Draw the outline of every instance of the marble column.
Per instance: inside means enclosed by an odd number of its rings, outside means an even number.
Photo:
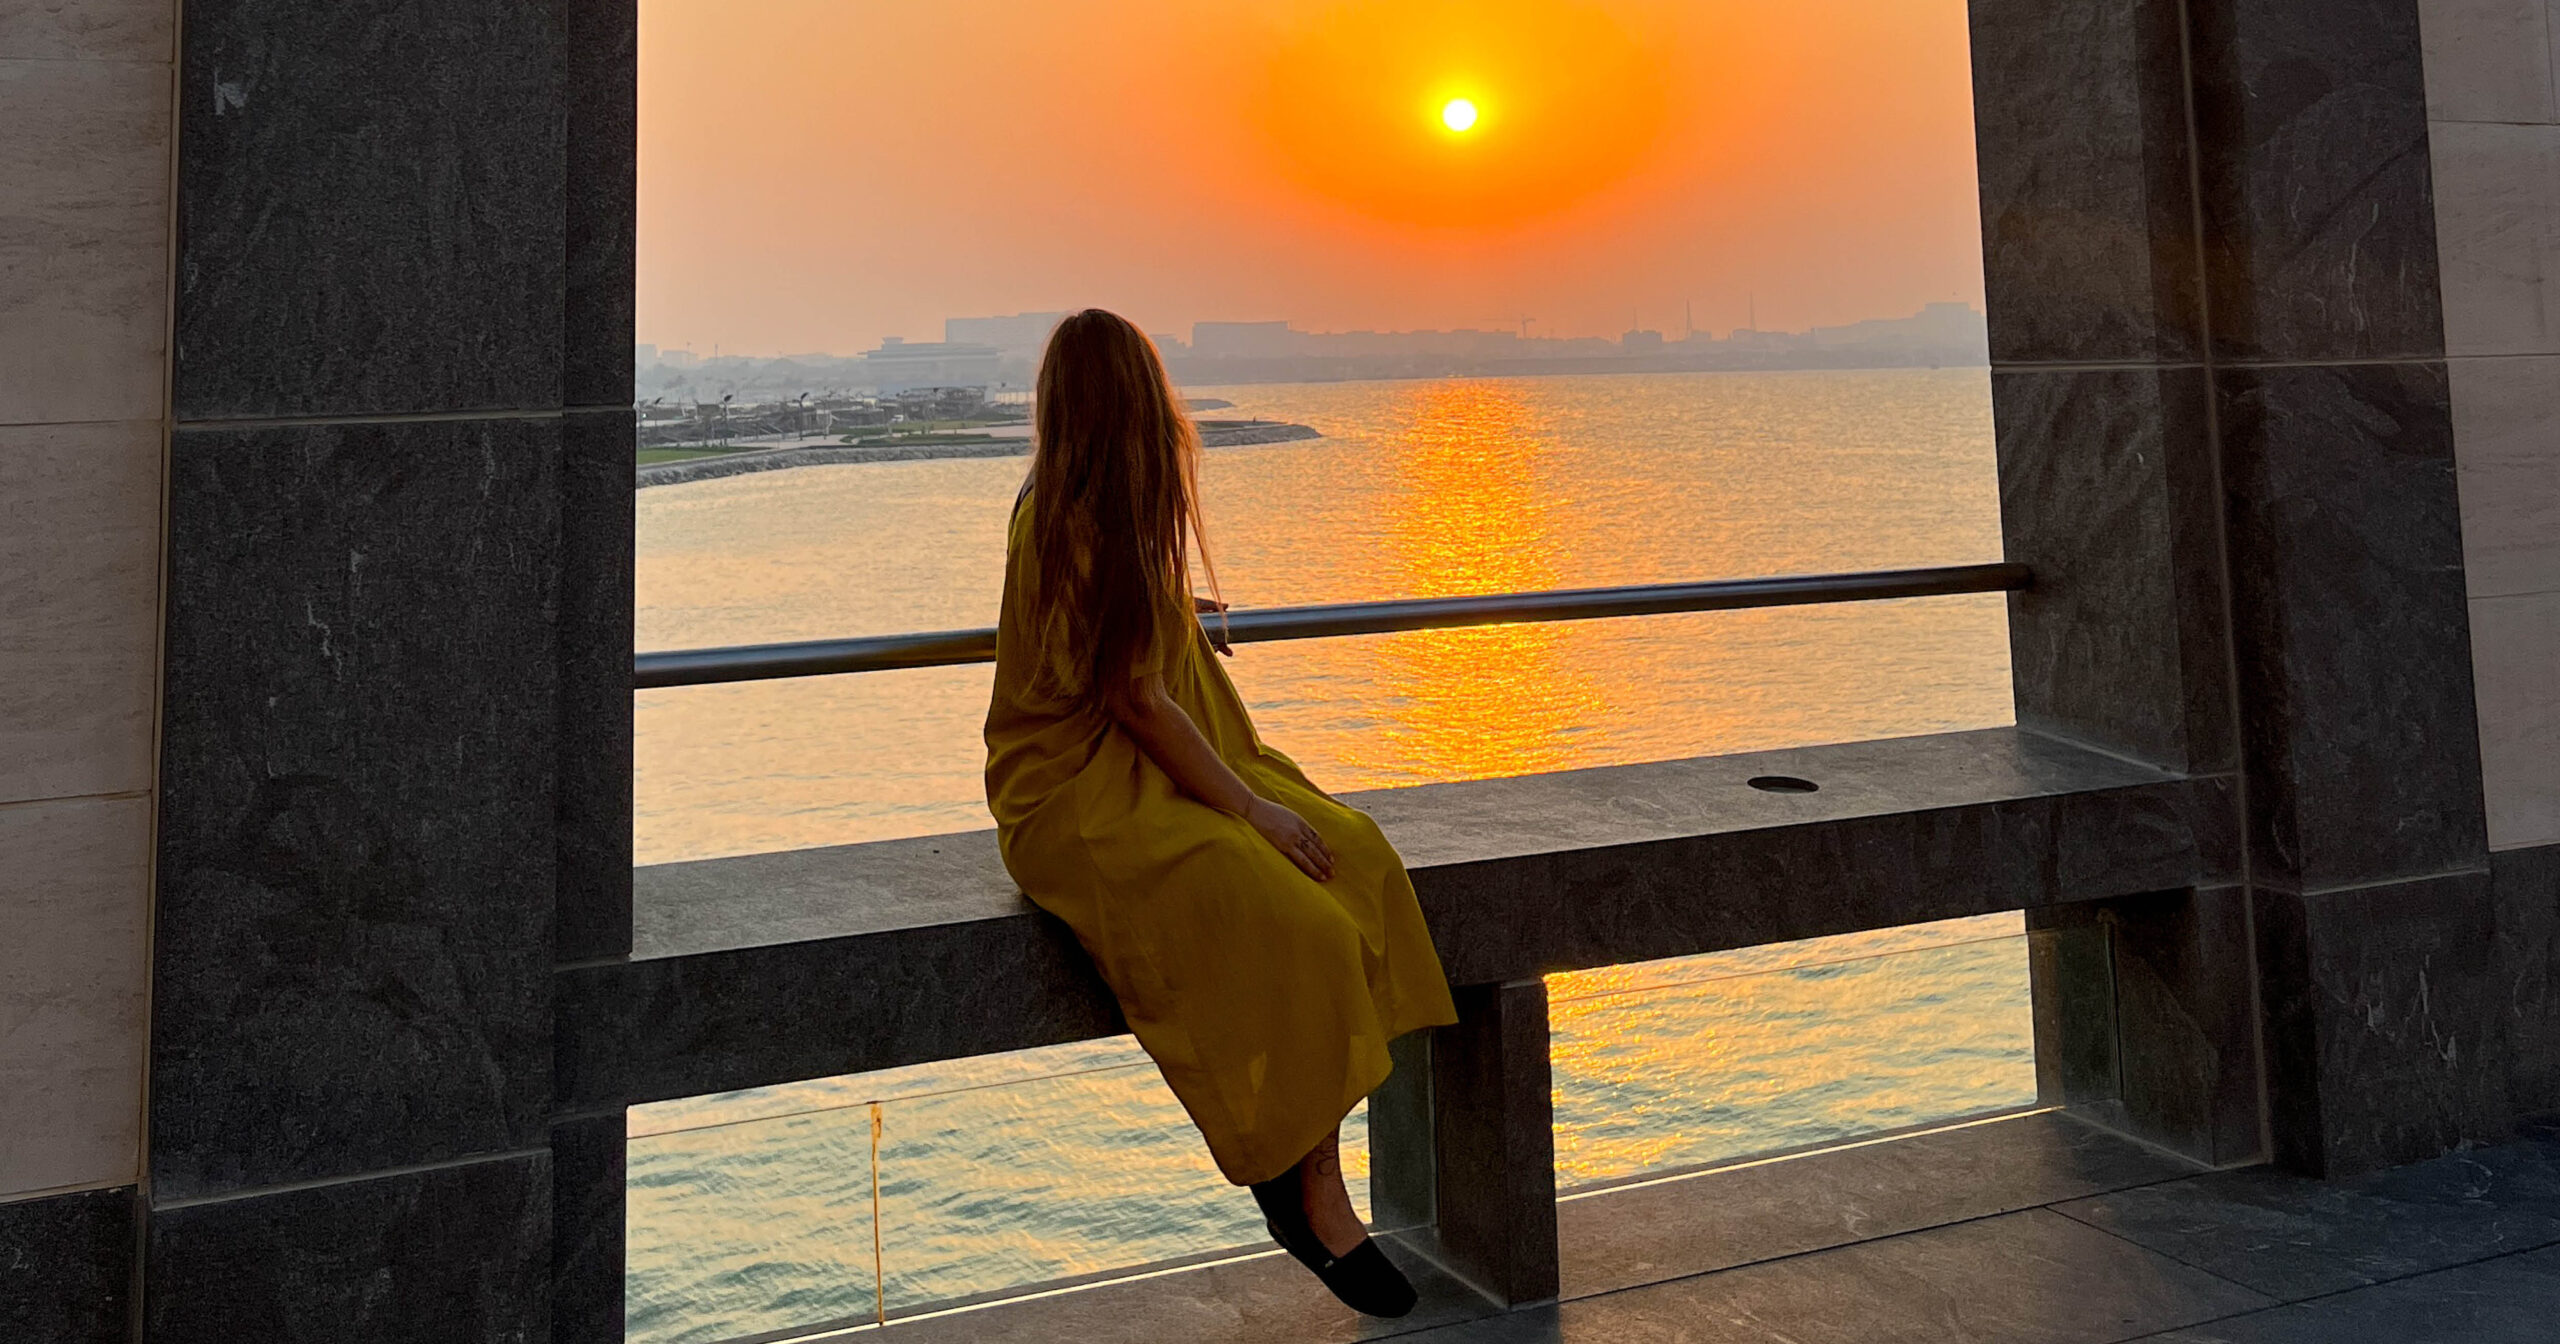
[[[601,1229],[619,1218],[619,1115],[554,1124],[552,982],[557,961],[621,955],[628,948],[630,9],[463,0],[426,9],[196,0],[183,25],[169,575],[142,1337],[168,1341],[602,1338],[553,1321],[555,1266],[618,1260]]]
[[[2487,868],[2417,12],[2412,0],[2160,0],[2127,4],[1976,0],[1977,94],[2004,514],[2011,558],[2035,565],[2039,583],[2012,603],[2013,658],[2021,724],[2191,774],[2235,774],[2250,845],[2245,887],[2111,903],[2124,1124],[2209,1162],[2253,1157],[2258,1073],[2265,1079],[2264,1147],[2297,1169],[2338,1173],[2425,1156],[2506,1126],[2499,977],[2487,954],[2499,921]],[[2040,998],[2072,998],[2049,974]]]

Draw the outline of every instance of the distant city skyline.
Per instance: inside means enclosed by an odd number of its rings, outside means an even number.
[[[699,352],[861,352],[889,337],[934,341],[946,316],[1112,307],[1152,331],[1181,334],[1197,319],[1287,319],[1315,331],[1495,330],[1612,339],[1631,327],[1679,334],[1685,307],[1701,329],[1805,329],[1982,297],[1966,16],[1962,0],[1808,0],[1794,7],[1701,5],[1682,0],[957,0],[924,7],[823,0],[642,0],[638,339]],[[1462,136],[1436,115],[1449,96],[1467,96],[1482,115]]]
[[[1615,337],[1524,337],[1508,331],[1309,332],[1284,321],[1196,323],[1186,339],[1167,332],[1155,335],[1175,379],[1187,386],[1381,379],[1988,365],[1987,323],[1970,304],[1941,301],[1911,314],[1789,332],[1735,329],[1720,336],[1702,329],[1675,338],[1653,329],[1629,329]],[[635,385],[642,402],[683,404],[738,397],[751,401],[967,388],[987,394],[1027,395],[1049,327],[1064,314],[1046,312],[950,319],[944,334],[981,339],[912,342],[894,337],[858,355],[807,352],[792,356],[728,356],[706,361],[695,352],[635,346]]]
[[[1147,333],[1170,352],[1199,350],[1201,328],[1211,328],[1223,339],[1250,329],[1283,330],[1295,337],[1319,339],[1486,337],[1514,343],[1621,343],[1629,336],[1657,336],[1672,344],[1694,337],[1721,341],[1746,333],[1786,336],[1911,320],[1912,311],[1852,317],[1842,322],[1798,327],[1752,326],[1748,321],[1719,329],[1703,323],[1691,325],[1692,313],[1684,311],[1670,325],[1632,325],[1603,334],[1552,333],[1527,324],[1517,329],[1483,326],[1328,329],[1301,327],[1291,318],[1203,318]],[[706,351],[679,344],[641,342],[642,363],[655,356],[697,361],[717,357],[756,359],[857,359],[902,347],[979,345],[1008,354],[1037,354],[1052,326],[1070,309],[942,318],[939,338],[889,334],[866,346],[848,349]],[[1919,314],[1960,310],[1981,321],[1980,301],[1938,300],[1920,305]]]

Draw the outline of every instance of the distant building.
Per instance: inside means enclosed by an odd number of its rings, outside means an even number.
[[[999,316],[946,318],[944,324],[944,345],[972,344],[990,347],[1009,358],[1036,360],[1044,350],[1050,334],[1066,315],[1061,312],[1038,312]]]
[[[1925,305],[1916,315],[1904,318],[1866,320],[1841,326],[1812,328],[1807,338],[1819,348],[1884,348],[1931,355],[1954,363],[1987,360],[1987,325],[1984,316],[1963,302],[1938,302]]]
[[[701,360],[700,356],[691,350],[664,350],[657,353],[656,362],[671,367],[692,367],[700,364]]]
[[[1647,353],[1660,352],[1665,345],[1664,333],[1654,330],[1630,330],[1623,333],[1619,343],[1627,353]]]
[[[655,344],[639,343],[634,346],[634,366],[642,366],[657,363],[659,358],[659,350]]]
[[[1296,353],[1298,336],[1286,321],[1261,322],[1196,322],[1193,327],[1192,352],[1203,357],[1271,358]]]
[[[1515,332],[1458,329],[1393,332],[1358,331],[1314,334],[1296,334],[1297,350],[1303,353],[1340,358],[1408,358],[1418,356],[1435,356],[1470,359],[1502,358],[1517,354],[1518,340]]]
[[[863,353],[863,377],[870,385],[885,393],[915,388],[985,385],[997,381],[1004,355],[991,345],[963,342],[907,342],[898,337],[888,337],[880,348]]]

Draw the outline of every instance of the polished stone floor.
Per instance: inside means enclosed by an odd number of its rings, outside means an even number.
[[[1405,1322],[1364,1322],[1334,1305],[1299,1269],[1274,1255],[1236,1259],[892,1325],[883,1334],[920,1340],[1169,1340],[1200,1344],[1396,1339],[1407,1344],[2551,1344],[2560,1340],[2560,1130],[2352,1181],[2322,1184],[2257,1169],[2207,1173],[2057,1113],[2015,1117],[1567,1198],[1558,1211],[1567,1260],[1561,1302],[1504,1314],[1426,1261],[1427,1246],[1399,1246],[1426,1299]]]

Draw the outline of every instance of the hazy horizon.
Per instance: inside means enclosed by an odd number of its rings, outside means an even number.
[[[1538,337],[1613,337],[1632,326],[1679,334],[1688,308],[1699,330],[1786,330],[1911,314],[1933,300],[1983,304],[1965,18],[1961,0],[1812,0],[1785,10],[1687,0],[954,0],[926,11],[867,0],[642,0],[638,341],[707,355],[853,354],[892,338],[940,340],[944,318],[1108,306],[1152,330],[1187,335],[1194,321],[1289,321],[1304,331],[1520,330]],[[1460,96],[1482,110],[1463,134],[1441,124],[1439,109]]]

